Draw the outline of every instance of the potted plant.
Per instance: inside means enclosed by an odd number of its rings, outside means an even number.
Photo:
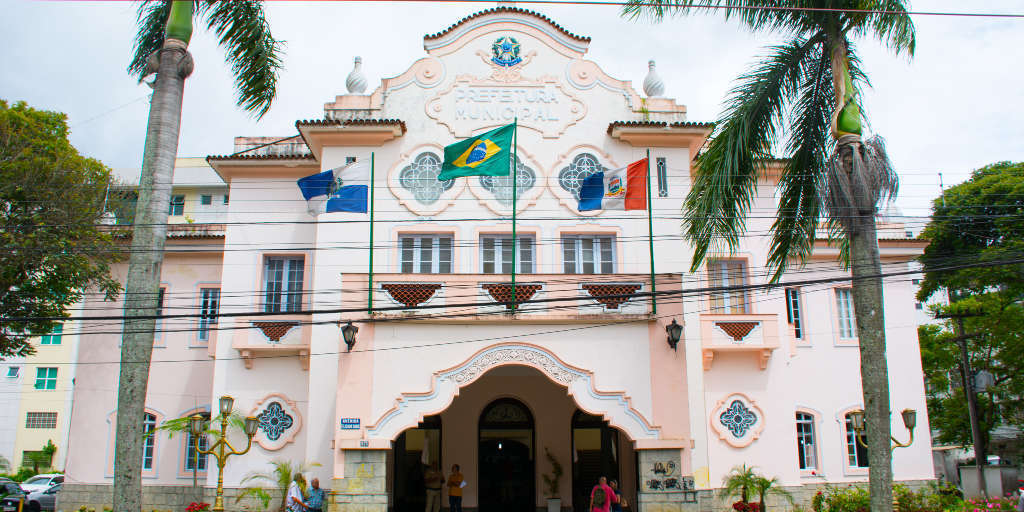
[[[541,474],[547,489],[547,512],[560,512],[561,508],[561,502],[559,489],[561,476],[563,475],[563,469],[561,465],[547,447],[545,447],[545,455],[551,466],[551,470],[550,474]]]

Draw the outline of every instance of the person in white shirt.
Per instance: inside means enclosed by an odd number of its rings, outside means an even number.
[[[286,500],[286,512],[304,512],[309,508],[303,499],[301,487],[306,481],[301,473],[296,473],[288,488]]]

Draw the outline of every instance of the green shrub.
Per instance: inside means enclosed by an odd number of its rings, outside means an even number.
[[[1005,498],[994,497],[986,499],[982,498],[974,498],[961,502],[960,508],[955,508],[950,510],[966,512],[985,512],[1008,511],[1015,511],[1015,504],[1013,500]]]
[[[812,507],[815,512],[870,512],[870,502],[868,490],[858,487],[852,486],[839,488],[827,486],[823,491],[819,491],[812,500]]]
[[[922,488],[917,491],[913,491],[903,484],[894,484],[893,494],[899,505],[900,512],[940,512],[958,510],[963,502],[959,497],[955,488],[948,484],[940,485],[932,482],[926,487]]]

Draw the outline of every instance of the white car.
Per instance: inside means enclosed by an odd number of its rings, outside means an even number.
[[[64,482],[64,474],[55,473],[53,474],[42,474],[32,477],[20,484],[22,489],[26,494],[47,489],[56,484]]]

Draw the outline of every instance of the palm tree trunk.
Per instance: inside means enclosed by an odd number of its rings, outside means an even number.
[[[841,133],[837,128],[837,116],[847,101],[852,99],[852,91],[847,91],[848,78],[847,55],[848,50],[845,35],[831,38],[831,65],[837,105],[832,124],[833,136],[838,139],[837,151],[842,171],[848,178],[852,188],[851,217],[843,222],[849,244],[849,256],[852,278],[852,293],[860,354],[861,380],[868,450],[870,503],[872,512],[892,512],[892,485],[890,409],[880,257],[875,220],[878,194],[869,190],[865,178],[864,160],[860,157],[863,146],[860,134]]]
[[[119,511],[141,511],[142,486],[141,481],[143,449],[143,424],[151,355],[156,321],[157,306],[172,180],[179,135],[184,80],[192,72],[192,60],[185,43],[176,39],[167,39],[159,53],[159,64],[150,110],[125,294],[125,318],[121,350],[116,427],[113,507]]]

